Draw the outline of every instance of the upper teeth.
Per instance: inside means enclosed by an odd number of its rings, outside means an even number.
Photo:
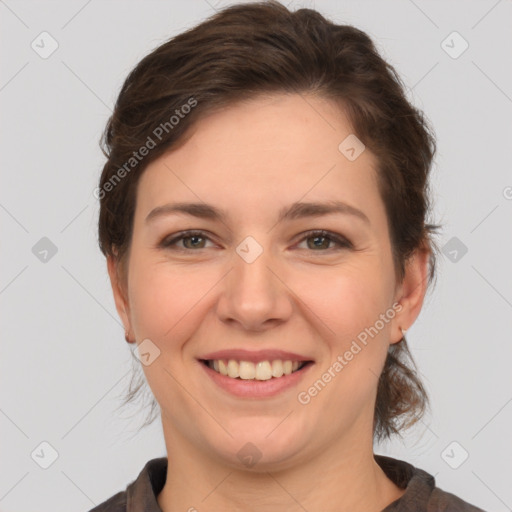
[[[298,361],[284,360],[262,361],[255,363],[247,361],[239,361],[231,359],[229,360],[218,360],[208,361],[208,365],[216,371],[225,376],[233,378],[240,378],[246,380],[254,379],[259,380],[270,380],[272,377],[277,378],[283,375],[288,375],[297,370],[302,363]]]

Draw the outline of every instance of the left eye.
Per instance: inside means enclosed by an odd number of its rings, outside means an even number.
[[[346,238],[324,230],[316,230],[305,233],[302,239],[306,241],[312,239],[313,241],[313,245],[308,244],[308,248],[314,248],[313,250],[325,248],[328,249],[323,241],[327,241],[327,244],[333,243],[337,244],[339,248],[351,248],[352,245]]]
[[[162,248],[171,248],[175,247],[179,250],[194,249],[204,249],[204,242],[211,240],[203,231],[188,231],[180,234],[176,237],[169,239],[164,239],[159,246]],[[301,241],[313,240],[312,244],[308,244],[308,248],[316,251],[319,249],[332,249],[325,246],[334,243],[340,248],[352,248],[352,244],[346,238],[324,230],[314,230],[303,234]],[[177,247],[178,242],[183,242],[184,247]]]

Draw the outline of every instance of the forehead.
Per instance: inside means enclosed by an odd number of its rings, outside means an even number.
[[[340,144],[353,134],[351,125],[343,110],[328,100],[310,96],[281,94],[240,102],[202,118],[193,127],[191,136],[186,143],[158,158],[148,166],[139,182],[138,203],[141,212],[146,214],[154,207],[174,199],[213,203],[227,209],[231,206],[242,211],[252,208],[261,209],[263,201],[276,204],[276,209],[297,201],[341,200],[361,206],[378,200],[375,157],[366,149],[352,162],[340,149]]]

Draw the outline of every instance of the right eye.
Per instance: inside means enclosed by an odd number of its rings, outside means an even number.
[[[193,230],[188,231],[182,232],[171,238],[167,237],[160,242],[159,247],[166,249],[185,251],[190,250],[197,250],[207,248],[202,246],[200,241],[210,240],[203,231]],[[177,244],[182,241],[184,242],[189,241],[191,243],[183,247],[178,247]]]

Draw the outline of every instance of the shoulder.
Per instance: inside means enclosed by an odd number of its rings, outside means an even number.
[[[436,486],[435,478],[427,472],[404,461],[381,455],[375,455],[375,460],[386,474],[397,486],[405,490],[404,494],[397,500],[386,507],[382,512],[403,512],[407,511],[424,512],[486,512],[481,509],[467,502],[451,493],[445,491]]]
[[[149,460],[139,474],[136,479],[129,484],[124,491],[119,492],[89,511],[90,512],[138,512],[143,510],[146,512],[161,512],[157,502],[157,496],[163,487],[166,479],[166,473],[168,461],[166,457],[162,457]]]
[[[465,501],[451,493],[444,491],[436,486],[432,491],[428,504],[428,510],[439,512],[486,512],[482,509],[477,507]]]
[[[93,508],[88,512],[126,512],[127,508],[127,491],[121,491],[102,503]]]

